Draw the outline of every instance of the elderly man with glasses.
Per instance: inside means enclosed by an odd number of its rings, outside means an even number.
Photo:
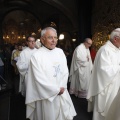
[[[62,49],[56,47],[57,41],[58,41],[57,37],[57,33],[55,29],[51,27],[46,27],[48,28],[44,28],[41,32],[41,39],[42,47],[38,49],[38,50],[31,58],[29,70],[28,75],[28,77],[26,95],[27,118],[31,120],[73,120],[73,118],[76,114],[72,101],[67,90],[68,71],[66,59],[65,55]]]

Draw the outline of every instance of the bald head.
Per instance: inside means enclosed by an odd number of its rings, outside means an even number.
[[[85,47],[88,49],[92,44],[92,40],[90,38],[86,38],[84,42]]]

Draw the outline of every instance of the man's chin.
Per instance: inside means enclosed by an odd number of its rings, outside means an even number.
[[[51,46],[50,49],[53,49],[57,46],[53,45],[55,46]]]
[[[51,50],[55,48],[56,47],[52,47],[50,48]]]

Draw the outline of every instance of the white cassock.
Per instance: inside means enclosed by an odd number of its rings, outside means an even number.
[[[83,43],[79,45],[75,50],[73,54],[72,63],[71,62],[70,76],[69,81],[71,82],[70,85],[70,94],[74,94],[79,97],[82,98],[86,98],[88,87],[89,82],[91,74],[92,68],[93,67],[91,58],[89,49],[86,49],[85,45]],[[88,60],[89,58],[89,62]]]
[[[20,91],[22,95],[25,96],[25,88],[26,90],[25,85],[27,79],[28,69],[30,61],[31,56],[37,49],[36,48],[32,49],[31,50],[28,46],[27,48],[23,50],[20,54],[20,56],[16,64],[19,72],[20,74],[20,78],[19,89],[19,93]]]
[[[106,119],[104,120],[120,120],[120,90],[112,103],[108,112],[106,116]]]
[[[67,65],[66,58],[62,50],[58,48],[51,50],[48,49],[43,46],[31,57],[30,68],[29,67],[28,77],[29,81],[27,81],[26,98],[26,117],[30,119],[31,120],[72,120],[73,118],[76,114],[74,107],[69,94],[67,90],[68,70]],[[58,95],[58,94],[60,91],[60,87],[64,87],[65,89],[64,93],[62,95]]]
[[[105,117],[108,111],[110,106],[118,92],[120,85],[120,50],[116,47],[109,41],[108,41],[105,45],[100,48],[96,56],[95,60],[92,74],[89,87],[88,92],[87,98],[89,102],[88,103],[88,111],[89,111],[93,110],[92,105],[93,102],[94,111],[93,112],[93,120],[105,120]]]

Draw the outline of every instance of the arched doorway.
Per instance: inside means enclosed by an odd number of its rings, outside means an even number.
[[[17,43],[24,42],[27,36],[31,34],[35,35],[36,39],[39,37],[40,33],[41,26],[38,20],[30,13],[26,11],[18,10],[14,10],[16,11],[12,11],[8,13],[5,17],[3,21],[2,27],[3,35],[4,44],[12,44]]]

